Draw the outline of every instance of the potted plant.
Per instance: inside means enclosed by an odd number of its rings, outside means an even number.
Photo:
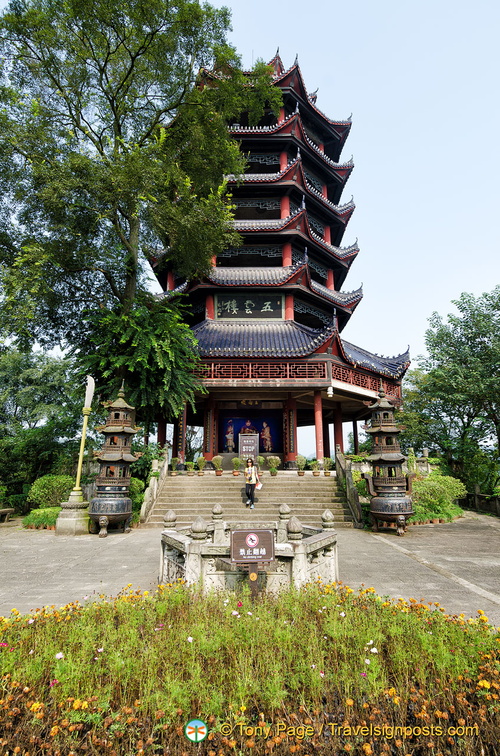
[[[212,463],[215,470],[216,477],[217,476],[221,476],[222,474],[222,464],[223,460],[222,456],[218,455],[212,458]]]
[[[269,468],[270,474],[273,477],[277,475],[278,468],[281,462],[280,458],[276,456],[269,456],[266,461]]]
[[[192,461],[187,461],[186,463],[187,475],[192,477],[193,475],[194,477],[194,462]]]
[[[176,477],[177,473],[177,466],[179,463],[179,458],[177,457],[172,457],[171,462],[171,475]]]
[[[297,469],[298,476],[304,477],[305,473],[305,467],[307,463],[307,462],[306,458],[302,455],[298,454],[296,458],[296,463],[298,470]]]
[[[324,475],[328,478],[331,474],[331,469],[333,465],[333,461],[331,457],[324,457],[323,462]]]
[[[311,468],[313,472],[313,476],[317,477],[320,475],[320,471],[319,466],[320,468],[320,462],[317,460],[311,460],[310,465]]]
[[[198,468],[198,475],[204,475],[204,469],[207,461],[203,456],[199,456],[197,459],[196,463]]]
[[[265,463],[265,458],[262,456],[258,456],[257,459],[257,465],[259,472],[260,475],[263,470],[262,469]]]
[[[233,476],[238,476],[240,473],[241,462],[241,458],[238,456],[232,458],[233,472]]]

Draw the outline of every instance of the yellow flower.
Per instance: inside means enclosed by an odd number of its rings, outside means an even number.
[[[478,682],[478,687],[480,687],[488,689],[492,686],[491,685],[489,681],[482,679]]]

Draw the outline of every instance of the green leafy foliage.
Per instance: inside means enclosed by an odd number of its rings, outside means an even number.
[[[429,476],[414,481],[412,497],[415,514],[409,521],[417,521],[438,518],[449,521],[461,514],[462,510],[454,503],[456,499],[464,498],[467,489],[462,482],[456,478],[433,472]]]
[[[412,446],[416,449],[429,448],[439,450],[451,472],[456,475],[470,488],[478,483],[485,493],[490,493],[500,478],[498,459],[500,436],[500,285],[492,291],[477,297],[464,292],[454,303],[457,312],[449,314],[445,320],[435,312],[430,320],[430,327],[426,334],[426,341],[429,357],[420,361],[420,368],[409,373],[404,390],[404,409],[400,420],[406,427],[401,439],[404,447]]]
[[[74,485],[74,480],[71,476],[61,475],[53,475],[49,474],[38,479],[32,484],[26,500],[35,507],[57,507],[62,501],[66,501]]]
[[[55,507],[47,507],[33,510],[22,520],[23,527],[42,528],[55,527],[58,515],[62,508],[57,506]]]
[[[110,310],[100,313],[89,313],[89,329],[82,343],[75,347],[82,375],[88,373],[94,376],[103,393],[112,397],[121,380],[125,381],[128,401],[138,408],[138,420],[152,422],[160,412],[166,416],[175,417],[182,411],[185,400],[193,400],[195,390],[201,390],[200,382],[193,373],[198,361],[195,339],[190,329],[183,321],[179,308],[171,304],[156,303],[149,306],[139,303],[127,315]]]
[[[194,345],[180,325],[177,307],[148,296],[147,272],[152,261],[161,280],[171,268],[190,279],[208,271],[213,255],[240,239],[230,228],[232,213],[223,175],[243,173],[245,162],[227,129],[227,121],[246,111],[254,121],[268,106],[277,110],[279,93],[271,84],[270,71],[259,62],[250,76],[243,76],[235,50],[226,43],[230,13],[192,0],[123,0],[118,8],[108,0],[64,3],[54,0],[13,1],[0,18],[0,46],[3,83],[0,93],[0,281],[4,292],[0,304],[0,331],[25,347],[34,343],[71,345],[84,371],[94,370],[100,389],[109,396],[122,378],[145,416],[177,414],[182,402],[191,398],[197,385],[191,375],[196,362]]]
[[[307,462],[307,459],[302,455],[298,454],[296,458],[296,462],[298,470],[304,470],[306,466]]]
[[[131,464],[130,468],[130,472],[133,477],[141,480],[147,483],[151,470],[153,460],[161,458],[163,450],[159,448],[158,444],[150,444],[146,446],[142,444],[136,443],[132,445],[132,450],[135,454],[139,453],[140,455],[136,461]]]
[[[132,502],[132,508],[134,512],[138,511],[141,509],[144,497],[145,484],[143,480],[139,479],[140,478],[131,477],[130,482],[129,495]]]

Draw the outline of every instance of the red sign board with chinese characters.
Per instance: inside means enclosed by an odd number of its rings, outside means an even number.
[[[231,562],[242,563],[270,562],[274,560],[274,534],[272,530],[235,530],[231,531]]]

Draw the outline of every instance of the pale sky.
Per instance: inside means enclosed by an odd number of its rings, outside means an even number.
[[[409,344],[412,358],[425,351],[424,334],[432,311],[445,315],[452,310],[451,301],[465,291],[478,295],[500,283],[499,215],[500,135],[499,71],[500,5],[496,0],[482,0],[472,3],[461,0],[351,0],[341,3],[330,0],[271,2],[267,0],[215,0],[212,5],[231,7],[233,23],[231,39],[248,68],[257,57],[269,62],[278,47],[285,67],[292,65],[296,55],[309,92],[319,87],[317,106],[330,118],[347,119],[352,112],[353,125],[341,159],[354,157],[355,167],[341,199],[353,197],[357,207],[344,234],[343,247],[358,239],[360,252],[344,285],[346,292],[364,284],[364,297],[342,334],[349,341],[385,356],[402,353]]]

